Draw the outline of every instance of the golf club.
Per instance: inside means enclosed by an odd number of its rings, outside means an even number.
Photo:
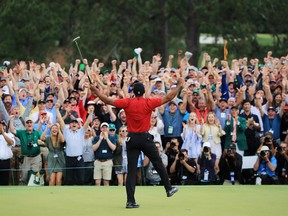
[[[79,36],[75,38],[74,37],[73,42],[75,42],[76,45],[81,59],[83,63],[83,58],[80,48],[79,48],[77,40],[81,39],[80,38],[80,36]]]
[[[77,40],[81,39],[80,38],[80,36],[79,36],[75,38],[71,41],[75,42],[76,45],[82,62],[83,64],[83,58],[80,48],[79,48]],[[92,82],[88,73],[87,71],[86,73],[86,65],[85,68],[85,72],[87,76],[90,83],[91,85],[92,83]]]

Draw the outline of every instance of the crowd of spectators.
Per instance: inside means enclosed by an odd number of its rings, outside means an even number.
[[[177,85],[177,79],[182,76],[186,81],[176,98],[153,111],[150,130],[164,166],[167,168],[172,184],[190,185],[203,184],[287,184],[288,154],[288,95],[288,57],[273,57],[271,50],[263,60],[242,58],[234,59],[230,62],[210,57],[208,53],[204,53],[201,66],[197,67],[189,64],[192,53],[179,50],[176,59],[171,54],[167,63],[161,61],[161,54],[154,55],[151,61],[142,61],[141,55],[142,49],[137,47],[134,58],[118,63],[115,59],[111,63],[111,68],[104,70],[104,64],[95,58],[91,64],[85,58],[82,63],[78,58],[68,71],[58,63],[40,64],[33,61],[28,62],[20,61],[14,65],[6,61],[0,71],[0,185],[27,185],[31,172],[39,176],[44,173],[46,185],[125,185],[127,166],[126,141],[130,138],[127,129],[125,111],[103,103],[94,93],[95,85],[105,95],[116,98],[133,97],[133,85],[138,82],[145,84],[145,97],[163,97]],[[161,179],[148,158],[140,153],[139,158],[137,180],[137,184],[157,185],[161,184]],[[243,159],[253,156],[256,158],[250,169],[242,169]]]

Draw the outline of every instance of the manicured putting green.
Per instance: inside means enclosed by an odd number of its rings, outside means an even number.
[[[107,187],[86,186],[80,187],[76,186],[48,187],[24,187],[20,186],[8,187],[0,187],[0,207],[1,216],[49,216],[53,215],[58,216],[111,216],[142,216],[200,216],[231,215],[236,216],[259,215],[263,216],[282,215],[288,210],[287,204],[288,190],[287,186],[233,186],[185,186],[179,187],[179,192],[170,198],[167,198],[163,187],[159,187],[137,186],[136,191],[137,202],[141,205],[139,209],[124,209],[126,201],[125,187],[119,187],[115,186]]]

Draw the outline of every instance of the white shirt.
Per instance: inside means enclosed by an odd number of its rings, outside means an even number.
[[[13,140],[13,144],[12,145],[8,145],[8,144],[4,138],[3,135],[0,135],[0,160],[6,160],[10,158],[12,158],[13,154],[11,149],[13,145],[14,146],[15,146],[15,142],[14,135],[11,133],[5,133],[7,136]]]
[[[63,133],[66,143],[66,155],[69,157],[73,157],[82,155],[83,149],[83,145],[84,141],[85,131],[83,127],[75,131],[73,131],[70,129],[65,127]]]
[[[37,112],[36,112],[30,115],[30,116],[32,119],[34,123],[38,120],[39,115],[39,111]],[[50,112],[47,112],[47,115],[51,121],[52,123],[53,116],[54,115]]]

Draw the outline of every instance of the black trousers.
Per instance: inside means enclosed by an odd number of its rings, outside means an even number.
[[[135,198],[134,196],[135,192],[136,180],[137,164],[140,152],[141,151],[149,158],[158,174],[159,174],[163,182],[166,192],[172,188],[168,176],[167,172],[164,166],[160,157],[157,149],[153,141],[152,135],[147,132],[141,133],[128,133],[128,139],[126,144],[128,161],[128,171],[127,175],[126,184],[127,202],[135,202]]]
[[[67,155],[65,159],[66,165],[66,176],[64,177],[65,179],[65,184],[70,185],[83,185],[84,183],[84,169],[85,164],[82,156],[73,157],[69,157]]]
[[[10,159],[6,159],[8,160],[0,160],[0,185],[9,185],[9,180],[10,164]]]

